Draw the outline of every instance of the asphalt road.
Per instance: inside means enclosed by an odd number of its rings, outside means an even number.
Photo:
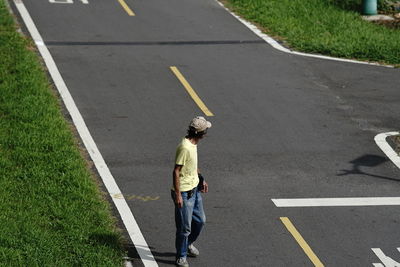
[[[210,186],[210,191],[205,197],[207,225],[197,245],[201,252],[200,258],[188,259],[192,266],[313,266],[310,260],[279,218],[287,216],[325,266],[369,266],[380,261],[370,248],[380,248],[388,256],[400,262],[399,239],[399,206],[349,207],[277,208],[270,199],[279,198],[394,197],[399,195],[399,170],[385,157],[373,140],[375,134],[398,129],[400,108],[399,70],[380,67],[322,60],[290,55],[277,51],[260,39],[212,0],[126,0],[137,16],[129,16],[117,0],[83,2],[76,0],[71,4],[51,3],[47,1],[24,0],[25,4],[50,51],[90,131],[128,203],[159,266],[171,266],[174,261],[174,232],[173,205],[170,194],[175,147],[185,134],[187,125],[193,116],[203,114],[171,71],[169,66],[176,66],[215,116],[207,118],[214,123],[207,136],[199,145],[199,165]],[[132,246],[129,254],[134,257],[133,266],[142,266]]]

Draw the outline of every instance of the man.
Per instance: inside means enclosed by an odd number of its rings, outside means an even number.
[[[171,194],[175,204],[176,239],[175,243],[176,249],[176,265],[181,266],[188,267],[187,256],[191,256],[195,257],[199,255],[199,251],[193,245],[200,233],[206,220],[203,208],[202,198],[200,192],[204,193],[208,193],[208,185],[204,180],[199,171],[197,157],[197,145],[207,132],[212,124],[203,117],[197,116],[190,122],[186,137],[182,139],[176,150],[175,165],[173,173],[173,187]]]

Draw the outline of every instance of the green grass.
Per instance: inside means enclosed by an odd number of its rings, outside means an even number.
[[[353,10],[357,7],[354,0],[341,1],[337,0],[226,0],[229,8],[245,18],[259,25],[269,34],[284,41],[286,45],[303,52],[316,53],[339,57],[379,62],[396,65],[400,63],[400,30],[391,29],[364,21],[360,18],[360,14]]]
[[[394,136],[392,139],[395,145],[395,150],[400,156],[400,135],[396,135],[398,136]]]
[[[71,128],[62,115],[60,105],[46,76],[30,41],[17,33],[13,20],[5,5],[4,0],[0,0],[0,265],[5,266],[122,266],[122,258],[125,254],[120,233],[116,228],[108,203],[102,199],[101,194],[83,159],[72,133]]]

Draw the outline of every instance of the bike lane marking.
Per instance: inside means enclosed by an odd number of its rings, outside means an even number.
[[[207,116],[214,116],[214,115],[207,107],[194,90],[181,73],[178,69],[177,67],[173,66],[170,67],[171,70],[182,84],[194,101],[198,106],[204,113]]]
[[[154,267],[158,266],[151,251],[148,246],[132,213],[124,197],[121,198],[122,194],[116,182],[95,143],[64,81],[57,67],[55,62],[46,46],[29,13],[25,6],[21,0],[14,0],[14,3],[39,51],[58,90],[78,132],[89,154],[92,159],[101,178],[119,213],[130,237],[145,267]]]
[[[317,267],[325,267],[322,263],[301,235],[292,223],[288,217],[280,217],[280,219],[287,229],[292,235],[299,245],[303,250],[313,264]]]
[[[132,10],[127,4],[124,0],[118,0],[120,4],[128,14],[130,16],[135,16],[135,14]]]

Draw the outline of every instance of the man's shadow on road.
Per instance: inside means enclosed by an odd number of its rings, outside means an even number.
[[[368,173],[362,170],[361,171],[361,167],[367,167],[371,168],[376,167],[388,161],[389,160],[385,157],[374,155],[373,155],[368,154],[361,156],[349,162],[353,165],[351,170],[340,170],[342,173],[337,174],[337,176],[343,176],[357,174],[365,175],[382,179],[390,180],[399,182],[400,180],[398,179],[380,175]]]
[[[150,246],[149,249],[150,249],[152,254],[157,262],[166,264],[175,265],[175,253],[173,252],[158,252],[155,248]],[[138,249],[141,249],[140,246],[137,248],[132,244],[129,244],[125,246],[128,253],[128,257],[133,260],[137,261],[141,261],[142,260],[137,250]],[[146,259],[151,260],[150,254],[149,257]],[[148,253],[146,248],[143,249]]]

